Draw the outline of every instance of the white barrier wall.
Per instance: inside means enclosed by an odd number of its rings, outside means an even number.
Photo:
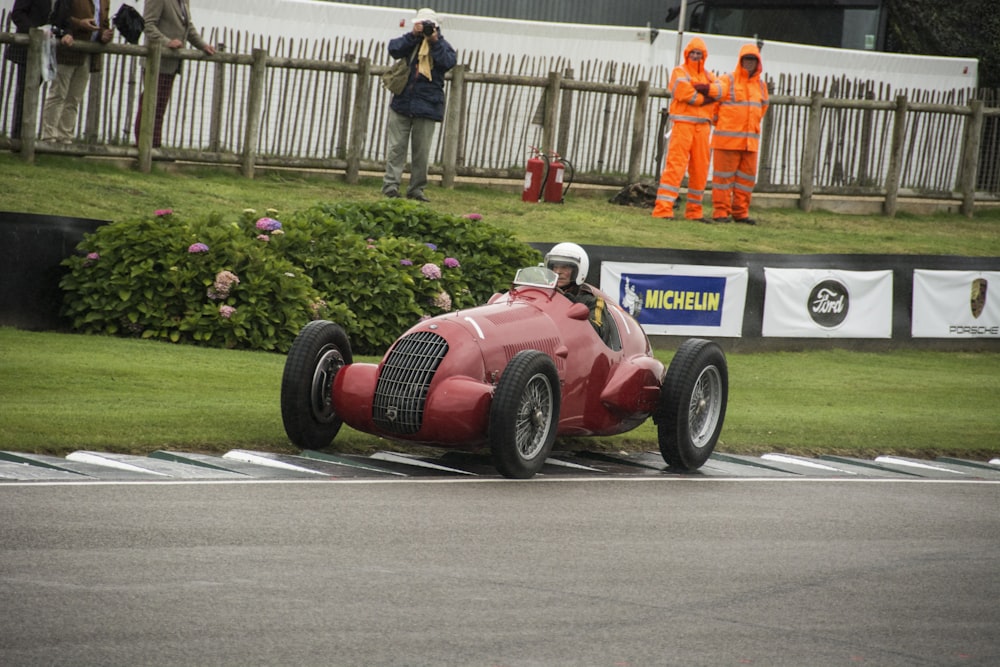
[[[647,76],[655,67],[674,67],[677,33],[673,31],[652,32],[643,26],[634,28],[525,21],[441,14],[442,32],[459,52],[460,63],[464,61],[463,51],[520,56],[564,58],[577,71],[581,62],[598,60],[645,66]],[[322,39],[342,38],[387,41],[408,29],[406,23],[417,7],[386,8],[304,0],[191,0],[194,22],[207,35],[212,28],[229,28],[272,37]],[[872,79],[890,84],[895,89],[947,90],[976,87],[978,79],[977,59],[916,56],[767,42],[763,52],[765,71],[770,77],[807,75]],[[736,65],[739,48],[747,39],[701,34],[709,50],[708,67],[720,72],[731,71]],[[666,81],[653,81],[654,85],[666,85]]]

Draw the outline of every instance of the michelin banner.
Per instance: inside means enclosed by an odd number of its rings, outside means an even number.
[[[1000,337],[1000,272],[932,270],[915,269],[913,275],[913,307],[911,335],[915,338],[946,338],[959,339]]]
[[[749,273],[745,267],[673,265],[638,263],[602,262],[600,289],[611,298],[617,298],[618,304],[639,321],[647,335],[657,335],[741,337]]]
[[[830,338],[892,338],[893,286],[891,270],[869,271],[848,271],[825,269],[781,269],[764,267],[766,286],[762,330],[763,337]]]

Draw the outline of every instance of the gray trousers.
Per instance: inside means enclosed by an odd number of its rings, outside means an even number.
[[[421,194],[426,186],[429,155],[437,121],[425,118],[413,118],[398,113],[390,109],[387,126],[387,158],[382,193],[399,192],[403,170],[406,160],[408,145],[412,149],[410,179],[406,194],[409,198]]]

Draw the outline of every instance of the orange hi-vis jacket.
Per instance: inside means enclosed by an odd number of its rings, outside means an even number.
[[[766,82],[761,78],[763,67],[759,49],[754,44],[746,44],[741,48],[737,65],[735,71],[719,77],[721,88],[717,106],[717,118],[712,140],[712,149],[758,152],[762,120],[769,106],[769,96]],[[743,56],[754,55],[758,60],[758,67],[751,76],[740,64]]]
[[[715,76],[705,66],[709,54],[703,40],[696,37],[690,41],[684,50],[684,62],[672,71],[669,84],[671,99],[669,110],[670,118],[673,122],[703,123],[707,124],[712,121],[714,110],[709,98],[718,99],[721,95],[721,89]],[[694,87],[697,84],[711,84],[708,97],[698,93]],[[689,60],[689,53],[693,50],[700,50],[703,54],[701,61]]]

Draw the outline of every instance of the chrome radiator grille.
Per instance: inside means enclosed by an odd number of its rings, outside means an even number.
[[[399,340],[383,364],[377,383],[373,405],[373,420],[383,431],[404,435],[417,433],[421,429],[423,413],[430,383],[448,349],[447,341],[436,333],[421,331],[409,335]]]

